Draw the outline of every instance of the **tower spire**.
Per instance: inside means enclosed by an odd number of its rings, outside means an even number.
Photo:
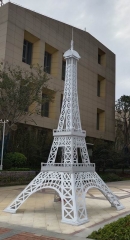
[[[73,26],[72,28],[72,36],[71,45],[71,49],[72,51],[74,46],[73,37]]]

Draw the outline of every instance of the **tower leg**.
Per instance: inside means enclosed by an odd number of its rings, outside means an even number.
[[[17,197],[4,211],[6,212],[15,213],[20,206],[25,202],[27,198],[37,191],[38,191],[44,188],[51,188],[58,192],[61,199],[62,207],[62,222],[67,223],[73,225],[79,225],[88,222],[86,207],[86,203],[85,194],[89,189],[94,187],[100,190],[111,204],[113,206],[120,210],[124,208],[117,198],[110,190],[107,186],[102,180],[96,172],[79,172],[75,173],[61,172],[54,172],[50,171],[48,172],[40,172],[31,182]]]
[[[16,198],[6,209],[3,210],[6,212],[15,213],[20,206],[26,201],[28,197],[32,195],[34,193],[44,188],[51,188],[58,192],[60,196],[61,194],[61,173],[57,172],[40,172],[27,186]]]
[[[124,207],[120,202],[118,199],[111,191],[105,183],[96,172],[90,173],[91,172],[87,172],[83,174],[83,183],[85,190],[86,193],[89,189],[94,187],[100,190],[106,198],[110,203],[113,208],[114,206],[117,210],[121,210],[125,208]]]
[[[85,196],[83,188],[81,175],[78,173],[71,173],[73,174],[67,173],[63,173],[62,178],[62,201],[62,222],[67,223],[73,225],[79,225],[88,222],[88,220],[86,208]]]

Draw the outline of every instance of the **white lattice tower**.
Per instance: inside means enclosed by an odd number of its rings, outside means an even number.
[[[94,187],[100,190],[108,200],[111,204],[113,206],[120,210],[124,208],[116,197],[98,175],[95,171],[95,165],[90,162],[87,149],[85,140],[86,132],[82,130],[81,125],[78,101],[77,86],[77,62],[80,57],[78,53],[73,50],[73,41],[71,41],[71,49],[64,53],[64,57],[66,60],[66,71],[64,91],[63,101],[62,106],[58,127],[57,129],[53,131],[54,140],[51,148],[47,164],[41,163],[41,171],[32,181],[17,197],[4,211],[14,213],[28,197],[37,191],[46,188],[53,188],[59,195],[61,199],[62,215],[62,222],[71,224],[76,225],[82,224],[88,221],[85,198],[86,194],[89,189]],[[57,152],[60,147],[62,151],[61,163],[56,163]],[[78,149],[80,149],[82,163],[78,163]]]

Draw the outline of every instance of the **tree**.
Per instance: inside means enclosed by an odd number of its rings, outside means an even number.
[[[124,135],[122,130],[123,126],[123,122],[119,119],[115,119],[115,148],[117,151],[121,151],[123,149],[124,145]]]
[[[113,151],[113,145],[110,141],[110,143],[100,139],[97,139],[94,144],[93,151],[93,162],[95,162],[97,171],[98,173],[101,169],[104,173],[107,168],[112,168],[113,164],[113,157],[112,159]]]
[[[27,125],[23,124],[18,124],[18,128],[17,131],[13,131],[10,137],[10,140],[8,146],[8,151],[11,152],[19,152],[23,154],[27,157],[27,164],[25,167],[33,168],[36,169],[40,169],[41,163],[42,162],[47,162],[48,157],[50,149],[53,139],[52,134],[52,130],[48,129],[44,129],[36,126]],[[24,131],[24,135],[23,133]]]
[[[31,117],[34,112],[38,114],[40,113],[39,108],[40,110],[40,105],[46,102],[47,101],[51,101],[53,98],[53,92],[48,89],[48,81],[49,79],[47,74],[43,72],[43,68],[39,66],[35,67],[31,66],[29,70],[23,69],[19,66],[16,66],[10,65],[6,63],[6,64],[2,62],[0,64],[0,118],[9,120],[9,123],[10,129],[14,127],[16,123],[21,122],[19,121],[24,120],[25,123],[28,119],[33,121],[32,117]],[[43,93],[44,98],[42,98],[42,92],[44,89],[44,95]]]
[[[123,137],[124,147],[128,146],[126,147],[128,147],[130,135],[130,96],[122,95],[124,96],[122,96],[117,100],[115,105],[116,115],[116,122],[117,124],[116,129],[116,133],[118,134],[117,138],[123,134]]]

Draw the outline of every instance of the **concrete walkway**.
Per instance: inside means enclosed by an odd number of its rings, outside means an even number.
[[[107,183],[110,188],[120,200],[125,207],[125,209],[118,211],[110,206],[110,204],[101,193],[96,189],[89,190],[88,194],[86,196],[86,200],[88,216],[90,221],[88,223],[78,226],[74,226],[61,223],[61,202],[54,202],[54,191],[50,189],[47,189],[43,191],[40,191],[32,195],[19,209],[16,214],[12,214],[4,212],[3,213],[3,209],[8,206],[19,193],[23,190],[25,186],[1,187],[0,190],[0,239],[17,239],[21,240],[26,239],[46,239],[50,240],[61,239],[76,239],[85,240],[88,235],[94,230],[98,229],[106,224],[126,215],[130,213],[130,181],[124,181],[120,182]],[[27,236],[27,238],[24,237]]]

